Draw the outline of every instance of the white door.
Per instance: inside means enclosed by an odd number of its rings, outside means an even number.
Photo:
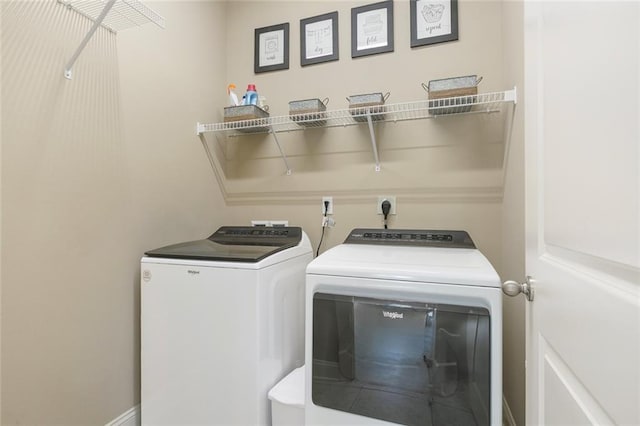
[[[527,273],[532,276],[534,300],[527,303],[527,425],[615,424],[640,425],[640,213],[639,209],[640,117],[640,2],[526,1],[525,6],[525,104]]]

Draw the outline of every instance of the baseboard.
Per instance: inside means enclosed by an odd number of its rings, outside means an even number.
[[[503,425],[508,426],[516,426],[516,423],[514,418],[507,401],[503,394]]]
[[[118,417],[105,425],[106,426],[140,426],[141,422],[140,409],[140,405],[136,405],[138,406],[133,407],[126,412],[122,414]]]
[[[140,426],[141,422],[140,415],[140,407],[141,406],[137,405],[121,415],[119,417],[108,423],[104,426]],[[503,424],[507,426],[517,426],[514,418],[505,397],[503,395]]]

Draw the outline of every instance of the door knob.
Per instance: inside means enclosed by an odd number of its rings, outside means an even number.
[[[531,285],[531,277],[527,276],[525,283],[519,283],[515,281],[511,280],[505,281],[502,285],[502,289],[503,293],[507,295],[512,297],[516,296],[521,293],[523,293],[528,301],[533,301],[534,297],[533,292]]]

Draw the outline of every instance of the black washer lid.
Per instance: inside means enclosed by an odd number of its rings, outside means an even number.
[[[146,256],[155,257],[200,260],[213,260],[255,263],[275,253],[298,245],[302,238],[302,229],[298,227],[249,227],[223,226],[206,239],[186,242],[167,246],[145,252]]]

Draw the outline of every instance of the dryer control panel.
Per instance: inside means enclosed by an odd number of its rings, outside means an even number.
[[[370,229],[356,228],[350,232],[344,243],[349,244],[397,245],[407,246],[426,247],[467,248],[473,249],[477,248],[469,235],[466,231],[434,230],[404,230],[382,229]]]

